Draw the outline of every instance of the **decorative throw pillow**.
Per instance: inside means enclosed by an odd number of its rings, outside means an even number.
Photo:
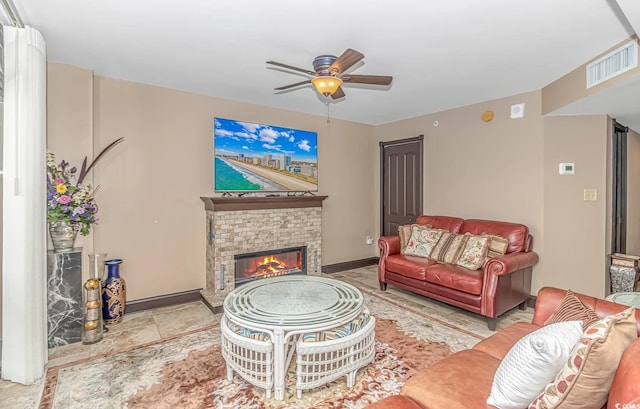
[[[409,224],[410,225],[402,225],[398,227],[398,231],[400,240],[401,252],[405,249],[411,235],[411,229],[413,225]],[[431,228],[432,226],[428,224],[424,225],[417,225],[416,223],[416,226],[421,226]]]
[[[482,267],[486,258],[489,244],[489,237],[485,236],[478,236],[465,233],[468,237],[466,244],[459,257],[456,264],[471,270],[476,270]]]
[[[526,407],[543,389],[564,364],[572,348],[582,335],[582,326],[580,321],[567,321],[543,327],[523,337],[511,348],[498,367],[495,373],[491,390],[487,403],[501,409],[521,409]]]
[[[465,246],[468,239],[468,235],[463,235],[447,232],[445,232],[434,247],[431,253],[430,258],[439,262],[452,264],[458,260],[460,253]]]
[[[508,248],[509,243],[508,239],[501,236],[493,235],[487,235],[490,239],[489,246],[487,254],[487,259],[501,256],[505,254]]]
[[[637,338],[635,311],[632,307],[617,314],[609,316],[598,321],[589,326],[579,341],[572,350],[568,359],[553,381],[546,386],[541,394],[530,404],[529,409],[535,409],[570,408],[599,409],[605,404],[616,371],[623,353]]]
[[[569,321],[578,320],[582,321],[584,330],[585,329],[600,319],[596,313],[592,309],[587,306],[569,289],[566,294],[566,295],[554,313],[545,321],[544,325],[565,321]]]
[[[424,257],[429,257],[433,248],[437,243],[440,238],[445,231],[444,230],[434,229],[418,225],[413,225],[411,229],[411,235],[403,253],[403,254]]]

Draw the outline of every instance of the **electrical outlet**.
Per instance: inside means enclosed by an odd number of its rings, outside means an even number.
[[[372,236],[366,236],[366,241],[367,245],[372,245],[373,243],[373,238],[370,237]]]

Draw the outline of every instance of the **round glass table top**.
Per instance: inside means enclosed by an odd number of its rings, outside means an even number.
[[[247,322],[257,326],[274,327],[302,327],[306,328],[325,325],[345,319],[350,319],[361,312],[363,308],[364,300],[362,293],[352,285],[333,279],[321,277],[297,275],[290,275],[258,280],[240,286],[235,289],[225,298],[224,305],[225,314],[237,320]]]

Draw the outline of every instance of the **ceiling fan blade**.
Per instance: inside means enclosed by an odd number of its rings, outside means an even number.
[[[331,96],[332,99],[339,99],[345,97],[345,94],[342,88],[343,87],[338,87],[338,88]]]
[[[376,85],[388,85],[392,82],[393,78],[392,76],[365,75],[347,75],[340,78],[344,81],[342,82],[351,83],[373,84]]]
[[[364,58],[364,55],[357,51],[352,49],[347,49],[340,57],[333,62],[329,68],[329,73],[333,75],[338,75],[346,71],[352,66]]]
[[[316,76],[316,72],[301,68],[296,67],[281,63],[273,61],[266,61],[267,64],[275,65],[281,67],[288,69],[305,73],[309,75]]]
[[[291,84],[285,86],[277,87],[279,88],[274,88],[274,90],[284,90],[306,84],[311,83],[311,80],[306,80],[297,83]]]

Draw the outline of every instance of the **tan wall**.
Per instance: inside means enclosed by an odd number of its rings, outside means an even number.
[[[628,162],[627,199],[627,253],[630,254],[640,256],[640,134],[630,129],[627,136],[628,154]]]
[[[587,65],[598,59],[621,46],[627,43],[632,39],[637,39],[637,36],[633,36],[602,53],[559,79],[548,85],[542,89],[542,113],[546,114],[588,96],[599,92],[607,88],[624,82],[630,79],[640,76],[640,65],[620,75],[588,89],[586,87],[586,69]]]
[[[546,285],[572,289],[579,292],[601,297],[606,293],[607,244],[608,240],[607,235],[608,148],[608,131],[609,121],[607,115],[544,117],[544,223],[543,228],[545,233],[544,250],[545,269],[538,272],[537,281]],[[563,162],[575,163],[576,175],[559,175],[558,165]],[[598,194],[597,201],[584,201],[584,188],[596,188]]]
[[[534,248],[542,258],[534,270],[533,294],[544,285],[567,287],[593,295],[604,295],[606,254],[608,175],[607,116],[543,118],[541,90],[374,127],[335,119],[327,125],[326,118],[209,97],[91,75],[91,71],[50,63],[48,93],[49,147],[72,162],[79,162],[86,153],[95,152],[122,135],[126,140],[106,156],[93,173],[95,183],[102,186],[98,194],[100,224],[94,227],[94,249],[124,259],[123,274],[128,283],[130,300],[178,292],[205,286],[205,211],[199,196],[213,195],[212,124],[215,116],[316,131],[319,136],[319,194],[328,195],[323,207],[323,261],[325,265],[374,256],[378,248],[366,245],[365,236],[379,236],[379,142],[425,134],[424,213],[520,222],[529,226],[534,238]],[[558,178],[558,162],[576,162],[577,176]],[[511,104],[525,103],[525,118],[509,119]],[[598,202],[583,202],[582,191],[585,187],[598,188]],[[480,119],[484,110],[494,110],[495,119],[487,124]],[[577,259],[567,254],[586,254]],[[92,124],[93,136],[85,129]]]
[[[542,192],[543,135],[541,115],[540,92],[532,92],[483,103],[454,109],[379,126],[375,130],[376,141],[389,141],[424,134],[424,213],[519,222],[528,225],[534,237],[534,248],[541,254],[541,260],[534,270],[533,293],[544,284],[537,276],[546,260],[543,253],[544,233],[543,229]],[[525,103],[525,117],[521,119],[510,119],[510,105]],[[376,166],[374,175],[379,175],[379,146],[372,146],[371,157]],[[485,110],[493,110],[495,114],[494,120],[485,124],[480,117]],[[379,230],[379,206],[376,200],[374,223]],[[375,197],[379,197],[379,182],[376,178]],[[434,121],[438,121],[438,126],[434,126]]]
[[[318,132],[319,158],[319,194],[330,196],[323,204],[323,265],[375,256],[374,246],[366,246],[365,235],[374,235],[372,228],[373,211],[371,204],[374,186],[373,168],[369,148],[373,131],[371,126],[336,120],[327,124],[323,105],[319,105],[319,115],[315,116],[198,95],[97,76],[92,83],[89,71],[50,62],[48,83],[49,147],[70,160],[80,160],[84,154],[95,153],[121,135],[126,139],[100,161],[93,174],[95,183],[101,186],[97,196],[99,223],[94,229],[95,250],[123,259],[122,272],[128,284],[128,299],[133,300],[205,287],[205,208],[199,197],[213,195],[213,117],[217,116]],[[93,119],[93,144],[89,133],[80,132]],[[82,108],[92,104],[93,117]]]
[[[93,77],[93,71],[56,63],[48,63],[47,68],[47,150],[55,154],[57,161],[65,160],[80,169],[83,160],[87,155],[91,160],[93,145],[92,135],[93,117],[93,89],[92,85]],[[74,246],[83,248],[83,272],[87,275],[88,255],[93,252],[93,230],[86,236],[78,235]],[[91,184],[93,175],[93,171],[87,179]],[[49,248],[52,248],[50,238],[48,238]]]

